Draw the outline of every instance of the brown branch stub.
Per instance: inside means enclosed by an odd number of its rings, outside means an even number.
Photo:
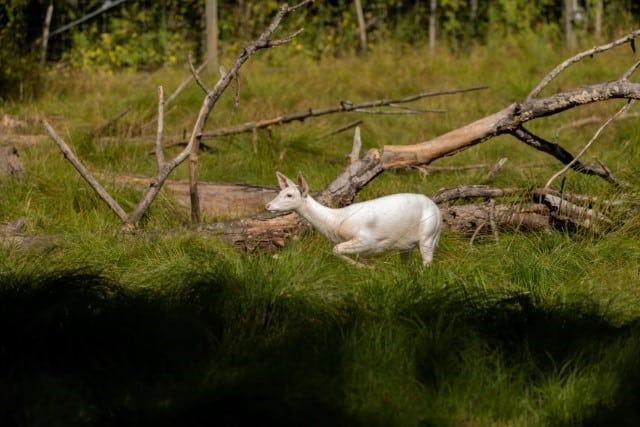
[[[0,178],[4,176],[18,176],[23,174],[25,169],[20,157],[18,149],[12,146],[8,147],[0,147]]]
[[[360,156],[360,152],[362,145],[360,130],[359,126],[356,126],[354,133],[354,136],[352,150],[349,156],[350,163],[353,164]]]
[[[164,129],[164,108],[165,104],[163,87],[159,85],[158,90],[158,106],[157,127],[157,131],[155,147],[155,152],[157,163],[157,167],[159,171],[161,169],[165,162],[162,146],[163,135]]]

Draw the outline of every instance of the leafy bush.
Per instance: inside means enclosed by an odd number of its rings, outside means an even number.
[[[7,0],[0,8],[0,101],[12,99],[23,99],[36,93],[40,81],[41,69],[37,56],[38,51],[34,43],[35,39],[32,28],[34,17],[30,15],[29,1],[24,0]]]

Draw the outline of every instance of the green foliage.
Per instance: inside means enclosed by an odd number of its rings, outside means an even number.
[[[184,34],[172,31],[162,21],[158,22],[154,16],[158,12],[157,8],[141,8],[141,4],[133,3],[130,7],[123,10],[120,16],[109,19],[109,31],[101,31],[98,23],[94,22],[89,25],[82,31],[73,32],[72,47],[62,58],[74,67],[82,69],[93,69],[100,67],[112,70],[126,69],[143,70],[153,70],[165,65],[173,65],[184,62],[187,54],[194,51],[194,42],[184,38]],[[185,23],[181,20],[176,26]]]
[[[6,0],[0,7],[0,102],[15,99],[29,99],[38,92],[41,81],[40,77],[41,69],[37,51],[32,45],[33,41],[30,32],[32,23],[29,18],[29,1],[23,0]]]

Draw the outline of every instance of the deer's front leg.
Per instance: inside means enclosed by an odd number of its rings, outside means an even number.
[[[351,240],[335,245],[333,248],[333,253],[337,256],[341,258],[351,264],[363,268],[373,268],[358,262],[345,255],[348,254],[359,254],[367,251],[370,248],[365,244],[356,240]]]

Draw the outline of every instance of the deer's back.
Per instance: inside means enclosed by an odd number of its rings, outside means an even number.
[[[425,196],[419,194],[401,193],[353,204],[340,210],[340,221],[338,225],[338,236],[342,242],[356,238],[369,240],[376,245],[376,250],[397,249],[407,249],[415,245],[424,233],[435,232],[440,226],[439,210],[435,203]]]

